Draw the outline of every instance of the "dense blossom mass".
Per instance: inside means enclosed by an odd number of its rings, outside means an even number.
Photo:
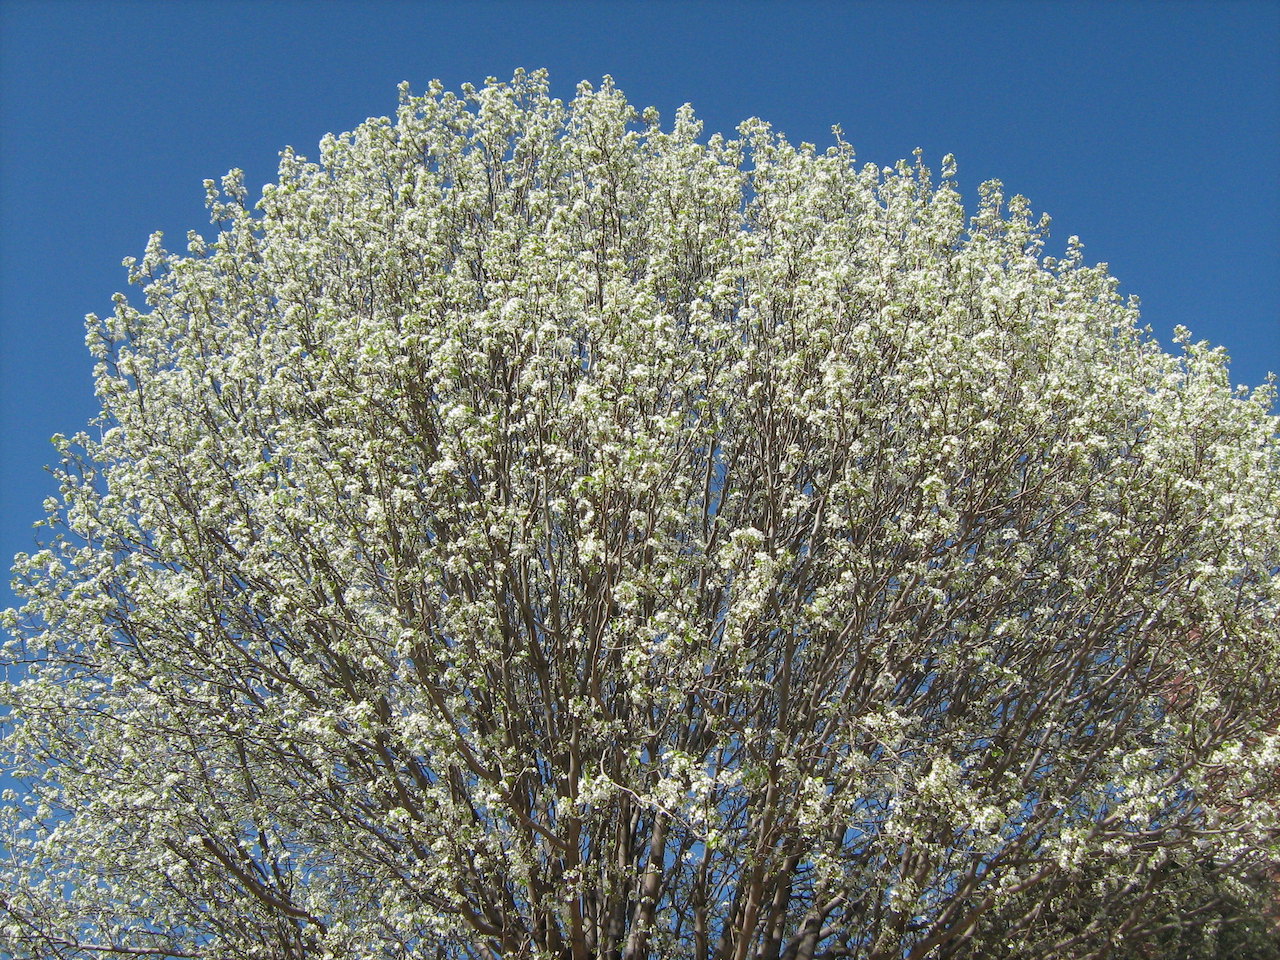
[[[277,179],[251,207],[239,172],[206,186],[217,238],[189,234],[188,256],[166,252],[158,234],[129,272],[147,300],[88,323],[102,413],[91,431],[64,440],[48,548],[16,561],[24,608],[7,613],[4,762],[19,778],[0,818],[0,952],[17,958],[196,957],[212,960],[752,960],[1270,956],[1265,878],[1278,864],[1280,465],[1272,389],[1232,390],[1223,354],[1182,336],[1176,356],[1162,351],[1074,239],[1053,259],[1026,201],[989,182],[968,217],[948,157],[937,182],[920,161],[860,168],[842,136],[826,152],[789,143],[758,119],[707,139],[687,106],[668,125],[631,107],[610,82],[552,100],[544,74],[519,74],[511,82],[402,96],[397,114],[322,140],[318,163],[284,151]]]

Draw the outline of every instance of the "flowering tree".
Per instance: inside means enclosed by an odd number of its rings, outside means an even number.
[[[668,132],[606,83],[562,105],[539,74],[401,100],[399,113],[322,142],[319,164],[287,152],[254,212],[238,172],[205,187],[219,235],[171,255],[157,236],[129,273],[147,300],[88,323],[102,413],[95,432],[64,440],[50,547],[16,562],[27,605],[9,613],[6,760],[24,787],[7,798],[0,943],[16,957],[378,958],[800,960],[822,958],[1211,956],[1243,931],[1261,873],[1277,864],[1280,476],[1272,390],[1231,391],[1222,354],[1184,338],[1177,358],[1153,344],[1103,268],[1041,254],[1045,224],[992,182],[967,220],[947,158],[939,184],[920,163],[857,168],[849,145],[793,147],[758,120],[707,141],[687,106]]]

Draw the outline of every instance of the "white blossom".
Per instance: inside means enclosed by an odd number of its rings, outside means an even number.
[[[57,538],[15,564],[24,608],[5,613],[4,760],[22,786],[2,799],[0,953],[20,958],[130,957],[559,960],[1226,956],[1257,907],[1258,878],[1278,864],[1280,468],[1273,389],[1233,390],[1224,355],[1181,334],[1175,356],[1162,351],[1074,237],[1060,260],[1041,254],[1048,223],[992,181],[967,219],[949,156],[936,182],[919,156],[891,167],[860,166],[842,136],[828,151],[789,142],[759,119],[708,139],[688,106],[664,129],[655,110],[638,114],[608,80],[562,104],[539,72],[401,100],[397,113],[322,140],[318,163],[287,150],[255,207],[239,170],[203,185],[218,235],[171,254],[159,233],[126,269],[143,296],[87,323],[102,413],[93,430],[59,440],[61,494],[46,505]]]

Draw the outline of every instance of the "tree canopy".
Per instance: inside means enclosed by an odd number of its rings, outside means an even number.
[[[1073,237],[1061,259],[1043,253],[1047,223],[992,181],[968,216],[948,156],[937,180],[921,161],[859,167],[849,144],[794,146],[759,119],[707,139],[688,106],[666,127],[606,82],[562,104],[539,72],[509,82],[401,97],[398,112],[321,141],[318,163],[284,150],[277,179],[252,206],[239,171],[205,184],[217,237],[190,234],[186,256],[165,251],[159,234],[128,271],[146,299],[87,322],[102,412],[92,430],[64,440],[48,548],[16,560],[25,606],[7,613],[4,761],[22,787],[7,794],[0,879],[0,943],[17,958],[131,957],[548,960],[768,960],[1267,955],[1262,877],[1278,865],[1280,493],[1274,390],[1232,390],[1223,353],[1185,337],[1166,354]]]

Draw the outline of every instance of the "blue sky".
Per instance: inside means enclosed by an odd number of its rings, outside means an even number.
[[[394,111],[399,80],[420,91],[434,77],[449,86],[546,66],[559,96],[571,95],[575,82],[611,74],[636,106],[656,105],[665,117],[688,100],[712,130],[729,131],[747,116],[761,116],[795,140],[827,145],[837,122],[863,161],[889,164],[920,146],[933,167],[947,151],[957,154],[963,191],[972,201],[979,181],[997,177],[1054,218],[1052,253],[1079,234],[1089,259],[1107,261],[1166,346],[1177,323],[1230,350],[1236,382],[1258,384],[1280,359],[1280,2],[1256,2],[788,2],[288,2],[0,0],[0,556],[31,548],[42,499],[56,491],[43,467],[54,458],[48,437],[81,429],[96,411],[83,335],[83,314],[110,310],[112,292],[126,287],[121,258],[140,254],[150,231],[162,228],[180,250],[187,230],[207,228],[201,181],[242,166],[254,191],[273,178],[278,151],[287,144],[312,155],[321,136]]]

